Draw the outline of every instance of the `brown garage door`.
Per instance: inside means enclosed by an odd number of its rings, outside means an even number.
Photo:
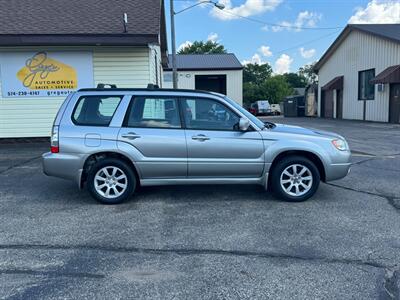
[[[395,83],[397,84],[391,84],[390,87],[390,94],[389,113],[389,122],[392,123],[400,123],[400,83]]]
[[[333,110],[334,106],[333,103],[333,90],[324,90],[322,94],[322,109],[323,117],[328,118],[333,118]]]

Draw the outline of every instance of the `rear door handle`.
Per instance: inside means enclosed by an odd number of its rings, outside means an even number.
[[[198,135],[192,136],[192,139],[195,140],[202,141],[209,140],[210,138],[202,134]]]
[[[132,140],[136,139],[141,137],[141,136],[133,132],[128,132],[130,133],[120,135],[124,138]]]

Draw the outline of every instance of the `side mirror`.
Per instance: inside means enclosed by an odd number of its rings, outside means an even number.
[[[250,125],[250,123],[248,119],[242,117],[241,119],[240,117],[239,124],[239,130],[242,131],[247,131]]]

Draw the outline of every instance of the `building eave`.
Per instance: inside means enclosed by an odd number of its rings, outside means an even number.
[[[322,56],[319,61],[315,64],[314,69],[314,70],[317,74],[319,70],[322,66],[329,58],[333,53],[340,45],[345,38],[350,34],[351,30],[348,24],[345,28],[339,35],[336,39],[330,46]]]
[[[82,34],[24,34],[20,35],[2,34],[0,37],[0,46],[3,47],[30,46],[146,46],[152,43],[159,43],[159,36],[155,34]]]
[[[399,40],[393,38],[369,31],[359,27],[354,27],[357,25],[348,24],[339,35],[336,39],[326,51],[322,56],[319,61],[315,64],[314,69],[314,70],[317,74],[318,72],[328,59],[332,56],[335,51],[342,43],[352,31],[357,31],[383,39],[391,41],[399,44]]]
[[[235,68],[178,68],[177,70],[178,72],[191,71],[239,71],[243,70],[243,67],[239,68],[233,67]],[[164,71],[172,71],[172,69],[170,68],[164,68]]]

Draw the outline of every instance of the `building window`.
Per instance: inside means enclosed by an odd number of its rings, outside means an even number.
[[[358,99],[361,100],[374,100],[375,92],[375,85],[369,81],[375,77],[375,69],[369,69],[371,70],[360,71],[358,77]]]
[[[164,72],[163,74],[163,78],[164,82],[172,82],[173,80],[172,76],[172,72]]]

